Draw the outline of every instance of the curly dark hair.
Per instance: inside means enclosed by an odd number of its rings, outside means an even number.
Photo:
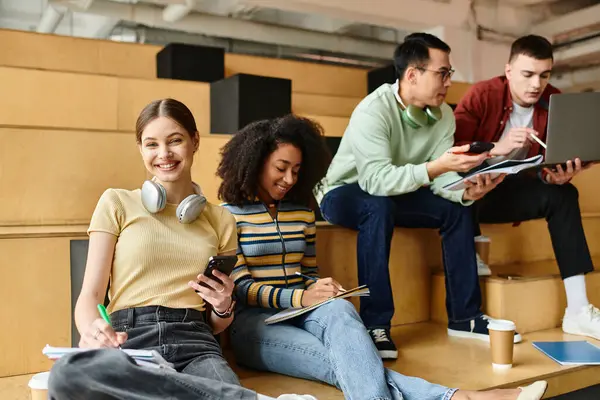
[[[279,118],[253,122],[241,129],[221,150],[222,157],[216,173],[222,180],[218,193],[219,199],[235,205],[242,205],[246,203],[258,193],[258,186],[259,178],[266,160],[277,148],[279,144],[291,144],[301,150],[302,156],[302,164],[298,174],[298,181],[287,194],[285,199],[311,208],[314,204],[313,189],[325,175],[331,159],[331,155],[324,140],[322,127],[316,121],[290,114]]]

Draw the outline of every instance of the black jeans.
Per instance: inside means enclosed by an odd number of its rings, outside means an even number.
[[[174,364],[178,372],[138,366],[128,355],[117,349],[106,349],[86,351],[65,356],[56,362],[51,371],[49,383],[49,398],[53,400],[72,399],[90,400],[99,399],[148,399],[152,400],[179,399],[257,399],[256,393],[241,387],[240,382],[225,360],[210,327],[205,323],[202,312],[190,309],[175,309],[158,306],[150,306],[117,311],[110,316],[114,330],[128,332],[128,338],[122,348],[156,350],[168,361]]]
[[[414,192],[392,197],[373,196],[363,191],[358,184],[348,184],[328,192],[321,201],[322,216],[331,223],[358,230],[357,247],[358,281],[360,285],[368,285],[372,296],[360,298],[360,315],[364,323],[369,328],[382,327],[389,328],[394,311],[393,296],[389,273],[390,249],[394,226],[413,228],[438,228],[441,235],[447,294],[446,305],[449,322],[465,322],[481,315],[481,296],[474,247],[472,213],[470,208],[435,195],[427,188],[421,188]]]
[[[546,219],[555,255],[560,272],[563,279],[573,276],[593,271],[593,265],[582,224],[577,189],[571,184],[557,185],[544,183],[537,178],[516,176],[508,176],[503,182],[474,205],[475,235],[480,234],[479,223],[501,223],[518,222],[542,218]]]

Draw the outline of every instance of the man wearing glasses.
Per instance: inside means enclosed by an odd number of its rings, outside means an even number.
[[[473,85],[461,100],[456,109],[456,142],[462,144],[478,141],[492,142],[496,145],[490,152],[493,157],[488,162],[494,163],[507,159],[522,159],[544,153],[544,150],[533,136],[545,141],[548,116],[549,96],[560,92],[548,83],[553,65],[553,52],[551,43],[541,36],[529,35],[517,39],[512,45],[504,76],[494,78]],[[488,223],[517,222],[540,218],[546,218],[557,263],[565,288],[567,303],[562,326],[565,333],[594,337],[600,340],[600,310],[589,303],[587,295],[585,275],[594,269],[582,224],[577,189],[569,181],[583,169],[580,160],[566,161],[566,169],[557,164],[555,171],[548,169],[540,170],[536,176],[520,175],[511,175],[496,189],[475,204],[476,215],[481,222]]]
[[[452,192],[441,189],[444,185],[459,179],[457,172],[467,171],[481,164],[489,154],[467,155],[469,146],[454,147],[455,120],[451,108],[444,102],[453,72],[449,60],[450,46],[427,32],[408,35],[395,51],[394,62],[398,79],[395,84],[384,84],[363,99],[354,111],[326,176],[314,191],[324,218],[331,223],[358,230],[357,257],[359,284],[369,286],[372,296],[361,298],[360,314],[382,358],[397,359],[397,349],[389,334],[394,307],[388,264],[394,226],[413,228],[437,228],[442,236],[444,265],[446,273],[448,325],[450,334],[465,337],[487,336],[487,322],[480,310],[481,300],[474,246],[472,214],[468,205],[482,197],[503,179],[485,181],[461,191]]]

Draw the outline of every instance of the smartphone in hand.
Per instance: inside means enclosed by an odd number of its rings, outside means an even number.
[[[471,142],[469,150],[465,153],[463,154],[470,155],[475,155],[490,151],[495,147],[494,143],[488,142]]]
[[[230,275],[232,272],[237,262],[237,256],[233,255],[234,256],[212,256],[210,257],[206,268],[203,273],[203,275],[218,282],[218,283],[222,284],[222,281],[213,275],[213,271],[216,269],[226,275]],[[205,287],[212,289],[212,288],[203,282],[199,282],[199,284]]]

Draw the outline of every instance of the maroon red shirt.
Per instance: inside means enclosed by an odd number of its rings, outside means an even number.
[[[475,141],[496,142],[500,139],[513,108],[513,104],[508,81],[503,75],[473,85],[462,98],[455,111],[456,124],[455,141],[456,145],[468,144]],[[545,89],[540,99],[534,106],[533,129],[537,131],[541,140],[545,142],[550,94],[561,93],[558,89],[548,84]],[[527,157],[543,154],[544,149],[536,142],[532,142]]]

